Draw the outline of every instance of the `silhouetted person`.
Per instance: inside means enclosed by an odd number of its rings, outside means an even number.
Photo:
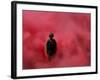
[[[49,40],[47,42],[46,46],[47,54],[50,61],[51,59],[56,53],[57,48],[57,44],[55,40],[54,38],[53,40],[54,35],[55,34],[51,33],[49,35]]]

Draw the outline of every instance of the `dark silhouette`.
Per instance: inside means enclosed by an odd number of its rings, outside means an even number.
[[[49,35],[49,40],[47,42],[46,46],[47,54],[50,61],[51,59],[56,53],[57,48],[57,44],[55,40],[54,38],[53,40],[54,35],[55,34],[51,33]]]

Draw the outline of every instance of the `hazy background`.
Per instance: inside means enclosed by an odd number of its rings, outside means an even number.
[[[90,42],[91,42],[90,38],[91,30],[90,26],[91,17],[89,13],[77,13],[69,12],[71,13],[65,12],[43,12],[28,10],[24,10],[23,13],[23,50],[23,68],[26,69],[41,68],[58,67],[72,67],[77,66],[75,67],[84,66],[89,66],[91,62],[90,60],[91,56],[91,52],[90,46],[91,46]],[[55,57],[51,60],[53,61],[48,61],[48,58],[46,54],[47,54],[45,49],[47,40],[49,39],[49,35],[51,31],[52,32],[54,33],[54,37],[57,43],[57,51]]]

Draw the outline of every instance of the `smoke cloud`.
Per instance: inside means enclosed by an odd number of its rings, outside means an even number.
[[[91,39],[90,35],[91,31],[90,26],[90,14],[88,13],[80,13],[56,12],[43,12],[28,10],[23,10],[23,69],[28,69],[43,68],[47,68],[64,67],[75,67],[88,66],[92,65],[89,63],[91,63],[90,59],[91,54],[90,50],[91,51],[90,45]],[[46,48],[45,48],[47,40],[49,39],[49,33],[52,32],[54,33],[54,39],[56,40],[57,44],[57,51],[56,56],[51,60],[53,61],[48,61],[48,57],[46,52]]]

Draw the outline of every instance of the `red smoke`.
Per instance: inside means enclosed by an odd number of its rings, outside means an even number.
[[[90,25],[90,14],[88,13],[77,13],[59,12],[42,12],[27,10],[23,10],[23,69],[27,69],[42,68],[47,68],[54,67],[52,68],[59,67],[73,67],[86,66],[90,66],[91,61],[90,60],[91,56],[90,44]],[[56,56],[51,60],[53,61],[48,61],[48,56],[47,58],[45,47],[47,39],[48,40],[50,31],[54,33],[54,37],[57,42],[57,51]]]

